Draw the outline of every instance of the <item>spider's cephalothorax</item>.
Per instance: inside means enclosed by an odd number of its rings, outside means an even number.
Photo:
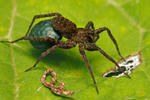
[[[113,58],[111,57],[107,54],[99,47],[94,43],[99,39],[99,34],[104,31],[106,31],[113,42],[115,44],[117,51],[121,58],[123,58],[120,53],[117,43],[111,32],[108,28],[104,27],[98,29],[94,29],[94,27],[93,22],[89,21],[85,27],[86,28],[77,28],[75,24],[69,20],[63,17],[61,14],[57,13],[49,13],[51,14],[35,15],[31,23],[25,36],[13,41],[0,41],[1,42],[5,42],[12,43],[16,42],[20,40],[30,40],[31,44],[35,47],[38,48],[47,49],[46,51],[42,53],[33,66],[26,70],[27,71],[28,71],[35,67],[41,59],[50,53],[57,48],[69,49],[75,47],[78,43],[80,53],[83,57],[86,64],[91,75],[95,86],[97,91],[97,93],[99,93],[94,76],[91,68],[86,57],[84,49],[85,49],[89,51],[98,51],[102,54],[112,62],[123,72],[123,71]],[[35,25],[31,30],[31,28],[35,20],[35,19],[47,17],[51,17],[54,16],[53,18],[49,20],[45,20],[40,22]],[[68,39],[68,40],[64,42],[60,40],[63,36],[64,37]],[[124,74],[130,78],[125,72]],[[29,32],[29,36],[28,34]]]

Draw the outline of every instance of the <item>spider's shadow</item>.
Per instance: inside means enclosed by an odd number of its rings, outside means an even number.
[[[74,49],[70,50],[57,49],[53,51],[51,53],[45,57],[41,59],[41,62],[47,63],[45,64],[49,66],[53,66],[60,67],[62,69],[64,69],[68,67],[69,67],[81,70],[81,69],[85,69],[86,68],[80,66],[85,66],[85,64],[83,60],[80,59],[83,59],[79,57],[81,56],[77,56],[80,54],[74,54],[76,53],[72,50]],[[33,55],[33,56],[36,60],[34,61],[36,61],[38,57],[39,57],[41,53],[45,51],[46,50],[37,50],[33,48],[30,50],[31,55]],[[63,62],[63,65],[65,61],[65,65],[69,65],[67,66],[61,65]]]

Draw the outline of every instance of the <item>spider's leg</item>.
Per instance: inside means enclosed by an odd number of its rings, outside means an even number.
[[[95,30],[94,25],[92,21],[90,21],[86,24],[85,28],[87,29],[91,29],[90,28],[94,30]]]
[[[19,38],[13,41],[0,41],[0,42],[13,43],[17,42],[21,40],[25,40],[26,37],[23,37]]]
[[[72,48],[76,46],[76,42],[75,42],[71,40],[67,40],[67,41],[59,43],[58,46],[59,48],[68,49]]]
[[[36,68],[36,66],[39,62],[41,59],[42,58],[46,56],[50,53],[57,48],[59,47],[56,45],[53,46],[49,49],[42,53],[41,54],[41,55],[37,60],[34,65],[26,70],[24,71],[26,72],[34,68],[35,66]]]
[[[36,39],[37,41],[37,38],[32,38],[25,36],[23,37],[22,37],[12,41],[0,41],[0,42],[13,43],[17,42],[21,40],[35,40]]]
[[[12,41],[0,41],[1,42],[13,43],[17,42],[21,40],[40,40],[38,41],[46,40],[53,41],[50,43],[54,43],[58,41],[49,37],[43,37],[39,38],[31,37],[23,36],[25,37],[22,37]]]
[[[36,15],[34,16],[30,25],[27,31],[25,36],[27,36],[30,30],[30,29],[32,26],[35,20],[35,19],[47,17],[57,16],[61,16],[61,14],[57,13],[48,13],[50,14],[46,14]]]
[[[111,32],[108,28],[104,27],[98,29],[97,30],[96,28],[95,33],[98,34],[104,31],[107,31],[108,34],[111,39],[115,45],[115,46],[120,57],[125,60],[121,54],[117,43]]]
[[[51,53],[51,52],[57,48],[61,48],[68,49],[74,47],[75,47],[76,44],[72,41],[69,40],[65,42],[63,42],[55,40],[54,42],[59,44],[53,46],[49,49],[41,54],[41,55],[37,60],[34,65],[26,70],[24,71],[26,72],[34,68],[35,66],[36,68],[36,66],[42,58],[46,56]],[[49,39],[47,40],[51,41],[53,40]]]
[[[79,50],[81,55],[82,55],[87,66],[90,73],[92,77],[93,82],[95,86],[97,92],[99,95],[99,91],[94,77],[91,67],[88,62],[88,60],[85,54],[85,52],[82,46],[79,46]]]
[[[25,38],[29,38],[27,36],[35,20],[35,19],[47,17],[57,16],[61,16],[61,14],[57,13],[48,13],[50,14],[46,14],[36,15],[34,16],[30,25],[27,31],[25,36],[20,38],[13,41],[0,41],[0,42],[4,42],[11,43],[17,42],[21,40],[28,40]]]
[[[121,68],[115,60],[107,54],[100,48],[99,47],[97,48],[100,53],[102,54],[108,59],[116,65],[128,78],[131,78],[127,73],[123,72],[122,68]]]
[[[93,29],[91,30],[95,31],[94,24],[92,21],[90,21],[86,24],[85,29]],[[99,35],[97,33],[96,35],[94,31],[93,35],[94,39],[93,42],[95,42],[99,39]]]
[[[87,49],[86,47],[87,50],[92,51],[98,51],[102,54],[108,59],[116,65],[128,78],[131,78],[127,73],[123,72],[122,68],[121,68],[115,60],[104,51],[102,49],[95,45],[89,45]]]

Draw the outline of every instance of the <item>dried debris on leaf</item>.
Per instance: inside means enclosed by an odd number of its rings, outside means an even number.
[[[116,68],[111,69],[113,70],[108,71],[103,74],[103,77],[119,77],[124,76],[124,73],[131,74],[132,70],[136,69],[136,67],[142,63],[141,54],[141,52],[137,52],[137,53],[132,54],[126,57],[125,56],[125,61],[122,59],[118,61],[119,66],[122,68],[123,72],[116,66],[114,67]]]
[[[47,69],[49,70],[46,70],[42,76],[41,81],[43,84],[45,86],[49,88],[51,88],[51,90],[55,93],[59,95],[73,95],[74,93],[74,91],[65,91],[64,88],[64,83],[63,82],[59,82],[59,86],[54,86],[56,82],[57,79],[56,74],[52,69]],[[49,75],[49,72],[52,76],[52,81],[50,83],[46,81],[46,77],[48,73]]]

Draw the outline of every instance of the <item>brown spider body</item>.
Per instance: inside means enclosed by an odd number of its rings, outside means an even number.
[[[94,38],[94,31],[92,29],[78,28],[76,26],[73,22],[61,16],[58,16],[52,19],[52,24],[55,30],[56,31],[66,38],[69,39],[70,39],[77,43],[84,43],[86,40],[87,44],[89,41],[89,43],[95,41],[93,40]]]
[[[111,32],[108,28],[104,27],[100,28],[95,30],[93,22],[89,21],[85,27],[86,28],[77,28],[75,24],[71,21],[63,17],[61,14],[57,13],[49,13],[51,14],[38,15],[34,16],[34,17],[31,23],[25,36],[18,39],[10,42],[11,41],[0,41],[1,42],[7,42],[12,43],[16,42],[20,40],[40,40],[38,41],[48,40],[50,44],[53,44],[52,47],[47,50],[40,55],[42,56],[39,57],[34,65],[25,71],[28,71],[35,67],[41,59],[50,53],[57,48],[69,49],[75,47],[78,43],[80,53],[83,57],[85,62],[92,77],[94,84],[96,88],[97,93],[99,93],[94,76],[91,68],[88,62],[88,60],[85,54],[84,48],[85,49],[89,51],[98,51],[102,54],[112,62],[123,72],[123,71],[113,58],[111,57],[107,54],[99,47],[95,44],[96,42],[99,38],[99,34],[104,31],[107,31],[108,34],[111,39],[115,45],[118,53],[120,56],[121,57],[123,58],[120,53],[117,43]],[[28,36],[28,34],[35,20],[35,19],[47,17],[53,17],[51,16],[55,16],[55,17],[51,19],[53,29],[63,37],[67,38],[68,40],[64,42],[60,40],[57,40],[53,38],[48,37],[36,38],[32,38]],[[130,78],[125,72],[124,74]]]

